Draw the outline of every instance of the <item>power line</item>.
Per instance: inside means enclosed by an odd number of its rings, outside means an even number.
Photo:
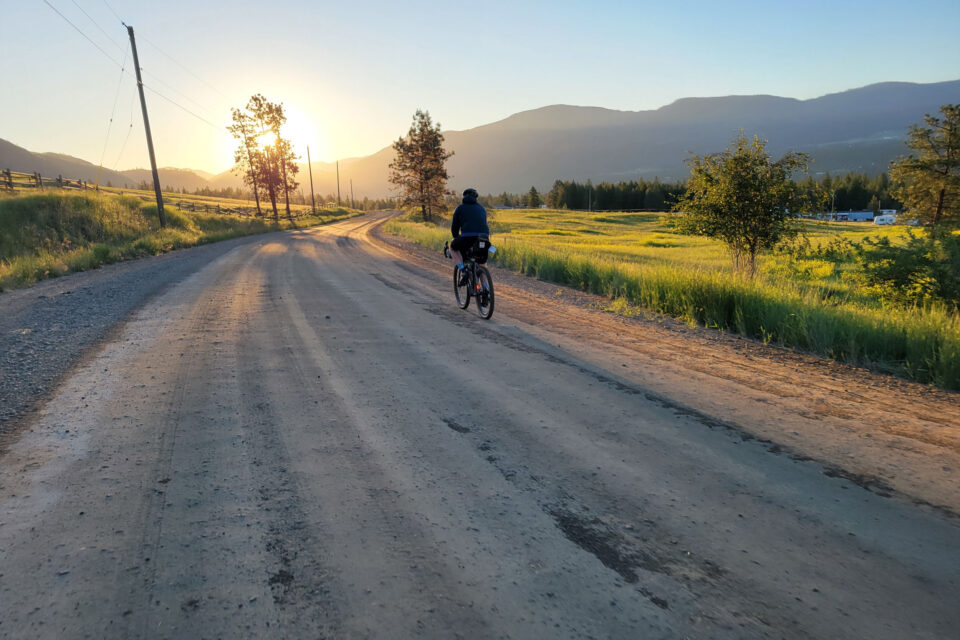
[[[150,45],[207,87],[218,93],[224,97],[228,97],[222,92],[213,85],[200,77],[172,56],[141,34],[139,39],[145,41]],[[157,81],[176,93],[177,93],[205,111],[210,111],[184,94],[163,81],[151,72],[141,68],[146,74],[151,76]],[[109,3],[107,0],[103,0],[104,4],[122,25],[126,26],[126,24]],[[75,5],[77,0],[72,0]],[[84,10],[84,14],[90,17]],[[78,5],[77,6],[83,11],[83,9]],[[151,88],[151,91],[157,92]],[[167,98],[161,95],[165,100]]]
[[[154,43],[142,35],[141,38],[143,40],[180,67],[200,82],[223,97],[228,97],[219,89],[199,76],[186,66],[181,63]]]
[[[128,142],[134,126],[133,116],[134,112],[134,103],[136,96],[136,90],[131,94],[130,113],[130,122],[124,142],[119,153],[116,161],[113,166],[114,172],[118,166]]]
[[[71,21],[47,0],[43,0],[45,4],[53,10],[87,40],[117,66],[122,68],[124,66],[118,62],[108,53]]]
[[[123,20],[120,17],[112,7],[107,1],[108,0],[103,0],[105,4],[110,11],[117,19],[117,20],[121,22],[121,24],[124,24]]]
[[[158,83],[192,104],[200,110],[206,112],[206,115],[212,115],[213,111],[207,108],[167,83],[162,80],[155,74],[146,70],[141,67],[141,71],[145,74],[149,76]]]
[[[185,112],[191,115],[197,119],[216,129],[220,129],[219,126],[200,116],[154,89],[146,85],[142,85],[156,95],[176,106]]]
[[[77,2],[76,0],[71,0],[76,7],[96,26],[99,31],[119,49],[126,53],[126,49],[114,40]]]
[[[103,159],[105,155],[110,136],[112,125],[116,112],[125,71],[126,51],[124,53],[124,57],[117,89],[109,121],[98,170],[98,176],[97,183],[99,183],[99,172],[103,165]]]
[[[125,64],[126,52],[124,49],[124,62],[122,63],[116,61],[112,56],[93,40],[82,30],[75,24],[71,21],[53,5],[47,0],[43,0],[46,5],[57,14],[103,54],[105,56],[112,62],[121,69],[121,78],[122,80],[122,75],[125,71]],[[177,107],[195,118],[216,129],[220,129],[220,127],[214,124],[207,119],[199,115],[158,91],[150,86],[144,85],[144,87],[148,89],[153,93],[161,98]],[[153,74],[149,74],[154,77],[154,79],[168,87],[175,92],[180,93],[162,81]],[[118,19],[119,17],[109,4],[104,1]],[[187,97],[187,100],[194,101]],[[131,120],[131,128],[133,126]],[[127,138],[129,138],[129,130],[128,134]],[[118,156],[118,164],[120,158]],[[125,141],[124,146],[125,148],[126,143]],[[78,8],[80,8],[78,4]],[[181,93],[185,97],[185,95]],[[119,94],[119,87],[118,92]],[[121,154],[122,156],[122,149]]]

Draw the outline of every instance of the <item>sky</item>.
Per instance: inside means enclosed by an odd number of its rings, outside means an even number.
[[[0,137],[32,151],[66,153],[115,170],[149,166],[126,29],[121,22],[134,26],[158,164],[219,173],[231,168],[234,143],[226,131],[231,107],[242,107],[254,92],[285,105],[289,119],[286,133],[303,157],[308,144],[313,162],[373,154],[406,133],[416,109],[426,109],[445,130],[464,130],[499,120],[517,112],[553,104],[591,105],[630,111],[660,108],[682,97],[766,94],[807,99],[883,81],[936,82],[960,79],[960,3],[956,0],[786,2],[771,0],[656,2],[607,0],[534,2],[530,1],[356,0],[337,2],[301,0],[237,1],[3,0],[0,24]]]

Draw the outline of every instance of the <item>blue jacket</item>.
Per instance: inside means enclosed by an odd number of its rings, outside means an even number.
[[[452,237],[485,235],[489,235],[489,229],[486,218],[486,212],[483,206],[478,203],[476,198],[469,196],[465,196],[461,204],[454,211],[451,227]]]

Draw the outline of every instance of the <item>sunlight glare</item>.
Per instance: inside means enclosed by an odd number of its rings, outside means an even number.
[[[306,146],[311,145],[311,154],[313,158],[319,157],[319,151],[320,143],[318,129],[312,118],[303,111],[291,104],[285,102],[284,109],[287,117],[287,121],[283,128],[283,136],[291,141],[294,152],[300,156],[302,161],[306,161]]]
[[[272,131],[268,131],[258,136],[257,141],[261,148],[271,146],[276,142],[276,135]]]

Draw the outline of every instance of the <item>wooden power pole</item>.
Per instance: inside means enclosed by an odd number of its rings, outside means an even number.
[[[128,34],[130,39],[140,99],[145,130],[157,204],[159,220],[161,228],[166,227],[166,223],[162,197],[161,188],[155,156],[144,93],[133,28],[132,26],[127,25]]]
[[[340,184],[339,173],[339,162],[337,159],[336,166],[337,188],[337,207],[341,206]]]
[[[355,205],[353,188],[352,177],[350,180],[351,206],[351,208],[355,208]]]
[[[314,187],[312,173],[312,163],[310,157],[310,152],[309,147],[307,144],[308,166],[310,179],[311,197],[312,211],[315,216],[316,212],[316,208],[314,194]]]

